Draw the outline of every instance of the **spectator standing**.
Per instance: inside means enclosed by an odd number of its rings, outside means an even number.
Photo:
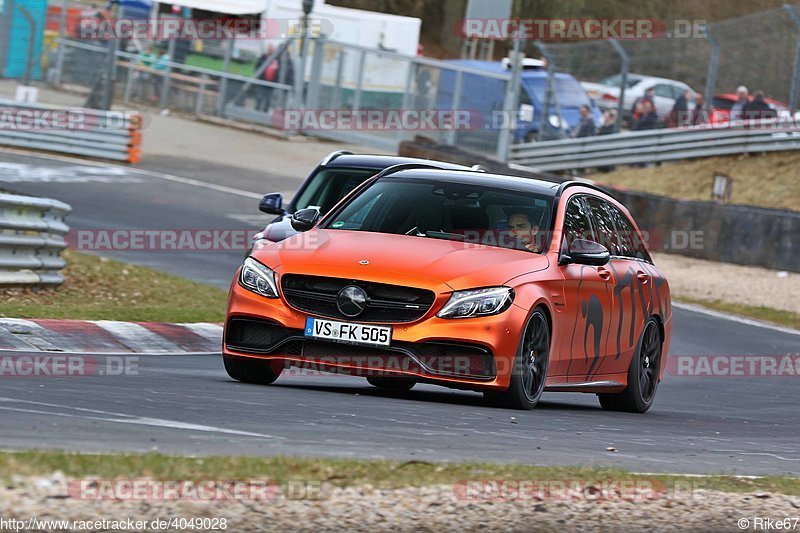
[[[730,109],[730,121],[742,120],[743,118],[744,107],[749,101],[749,91],[744,85],[738,87],[736,92],[737,96],[737,100]]]
[[[647,89],[642,97],[637,98],[634,102],[632,109],[632,117],[634,125],[642,116],[643,114],[643,109],[645,102],[649,102],[650,106],[655,110],[655,89],[652,87]]]
[[[677,98],[673,107],[665,119],[665,125],[669,128],[682,127],[688,125],[690,121],[690,117],[688,104],[691,97],[691,92],[689,89],[685,89],[681,95]]]
[[[577,138],[594,136],[596,127],[594,121],[591,115],[591,108],[585,104],[580,107],[580,114],[581,118],[579,123],[572,136]]]
[[[696,93],[695,98],[695,106],[693,111],[692,111],[689,124],[692,125],[700,125],[709,123],[709,119],[708,112],[705,108],[705,102],[703,93]]]
[[[256,109],[262,111],[268,112],[271,102],[273,88],[269,86],[260,85],[256,87]],[[265,81],[274,82],[278,81],[278,75],[280,66],[278,59],[273,59],[263,70],[261,74],[261,79]],[[258,59],[255,67],[257,72],[265,65],[269,58],[274,52],[274,48],[270,45],[262,55]]]
[[[641,115],[638,121],[636,121],[634,129],[637,130],[644,130],[655,129],[658,124],[658,118],[654,106],[650,101],[644,100],[641,105]]]
[[[615,129],[617,117],[617,113],[616,110],[610,109],[603,112],[603,121],[601,127],[597,130],[597,135],[603,135],[615,133]]]
[[[765,120],[777,118],[777,113],[765,100],[764,91],[758,90],[753,93],[753,99],[745,104],[743,107],[742,118],[746,120]]]

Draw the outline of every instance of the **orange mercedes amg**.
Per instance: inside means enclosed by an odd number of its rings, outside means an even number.
[[[579,182],[558,183],[468,171],[432,169],[421,165],[397,165],[365,181],[321,218],[315,208],[295,212],[291,223],[300,233],[286,240],[257,247],[240,268],[231,285],[224,336],[223,359],[228,374],[238,381],[267,384],[276,380],[284,368],[296,366],[365,376],[374,386],[407,390],[419,382],[480,391],[494,404],[523,409],[533,408],[545,390],[596,393],[603,408],[644,413],[652,405],[669,348],[672,316],[669,286],[650,258],[643,237],[625,208],[598,188]]]

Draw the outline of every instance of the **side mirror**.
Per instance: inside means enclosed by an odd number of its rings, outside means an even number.
[[[602,266],[608,263],[610,259],[610,253],[606,247],[594,241],[583,239],[576,239],[570,244],[568,254],[562,254],[559,260],[560,265],[572,263],[593,266]]]
[[[314,208],[308,208],[296,211],[291,218],[291,225],[293,229],[299,232],[304,232],[313,228],[319,220],[320,216],[319,210]]]
[[[282,206],[283,198],[281,193],[272,193],[264,196],[259,203],[259,210],[267,214],[282,215],[286,212],[285,211]]]

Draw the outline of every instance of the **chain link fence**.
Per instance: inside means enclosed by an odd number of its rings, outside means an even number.
[[[666,37],[651,39],[618,41],[630,58],[629,72],[678,80],[686,83],[697,91],[705,93],[712,47],[707,34],[718,43],[720,52],[714,93],[732,93],[740,85],[745,85],[752,91],[762,89],[767,96],[787,103],[791,101],[792,76],[799,30],[790,13],[790,8],[783,7],[706,25],[706,31],[686,37]],[[559,70],[569,72],[580,80],[596,82],[619,73],[622,65],[620,57],[609,41],[582,41],[570,43],[548,43],[547,46]],[[530,55],[540,55],[532,42],[525,51]]]

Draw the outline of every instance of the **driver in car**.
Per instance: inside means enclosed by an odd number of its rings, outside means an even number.
[[[510,232],[518,242],[520,247],[536,253],[541,253],[542,249],[542,239],[539,233],[539,217],[535,217],[534,210],[520,207],[512,207],[508,209],[507,223]]]

